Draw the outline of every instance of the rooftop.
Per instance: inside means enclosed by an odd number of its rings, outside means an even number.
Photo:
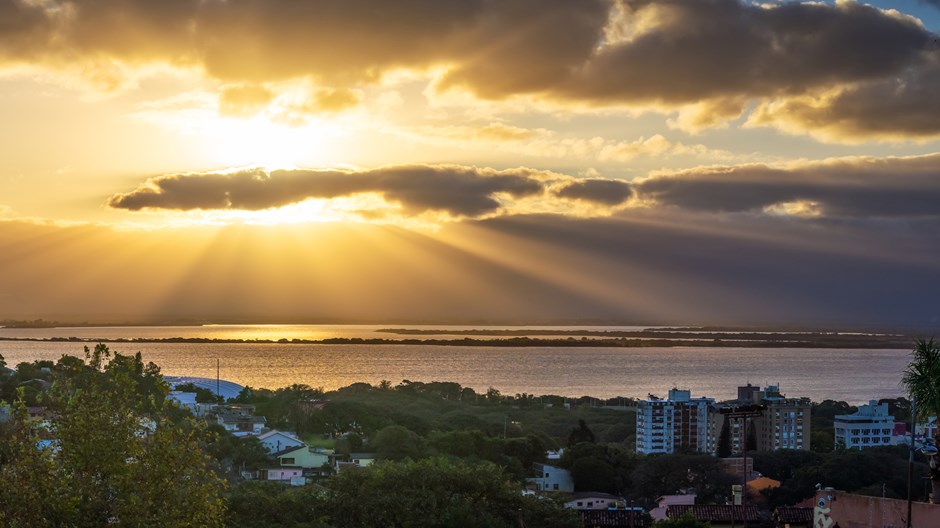
[[[727,522],[744,520],[745,514],[749,522],[758,520],[758,510],[756,506],[750,505],[745,506],[739,505],[669,505],[666,514],[668,518],[677,518],[689,513],[697,520],[709,522]]]

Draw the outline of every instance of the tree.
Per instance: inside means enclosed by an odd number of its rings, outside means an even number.
[[[395,526],[402,527],[480,527],[513,528],[521,525],[551,528],[573,528],[582,525],[576,513],[555,503],[522,496],[519,485],[511,480],[497,465],[487,463],[471,465],[442,458],[432,458],[418,461],[382,462],[366,468],[341,471],[326,483],[327,492],[326,507],[330,517],[330,525],[338,528],[353,527],[362,528]]]
[[[717,446],[717,456],[720,458],[726,458],[731,456],[732,452],[730,433],[729,418],[726,418],[723,422]]]
[[[658,521],[653,524],[653,528],[709,528],[710,524],[708,522],[696,520],[691,513],[687,513],[680,518],[662,520]]]
[[[193,393],[197,394],[196,395],[195,399],[197,403],[224,403],[224,397],[218,395],[213,391],[207,388],[199,387],[192,383],[186,383],[184,384],[175,385],[175,390]],[[241,391],[238,395],[241,396]]]
[[[0,461],[0,526],[138,526],[143,525],[178,526],[221,526],[223,509],[221,493],[224,484],[215,473],[213,463],[202,450],[200,425],[191,420],[176,423],[167,417],[165,397],[166,387],[155,365],[144,365],[139,356],[112,355],[106,346],[98,344],[92,352],[86,348],[86,362],[63,361],[56,369],[54,385],[42,396],[56,416],[49,425],[28,419],[22,399],[12,425],[3,431],[0,446],[8,446]],[[46,446],[38,443],[41,438],[49,440]]]
[[[753,452],[757,452],[756,426],[752,424],[745,422],[747,428],[746,447],[748,451]],[[749,420],[746,417],[745,420]]]
[[[227,498],[229,506],[226,516],[226,526],[237,528],[326,528],[330,526],[327,522],[324,502],[318,487],[308,486],[297,488],[289,488],[274,482],[262,481],[243,481],[232,488]]]
[[[594,457],[582,457],[574,461],[571,468],[571,473],[576,491],[596,491],[610,493],[619,493],[619,487],[614,469],[605,459]]]
[[[402,460],[406,458],[416,459],[421,455],[420,437],[416,434],[403,426],[393,425],[384,428],[377,432],[372,440],[371,444],[379,458],[394,460]]]
[[[363,438],[358,433],[347,433],[336,440],[335,447],[335,452],[337,453],[344,454],[357,453],[362,451],[364,444]]]
[[[905,372],[902,381],[911,395],[916,414],[915,418],[925,419],[930,416],[940,416],[940,344],[932,338],[928,340],[922,339],[917,340],[912,351],[912,360]],[[931,497],[931,503],[940,504],[940,469],[937,464],[936,457],[931,457],[930,464],[930,474],[933,491]],[[940,438],[934,438],[935,443]]]
[[[570,447],[582,442],[593,443],[595,442],[595,437],[592,431],[588,427],[586,423],[583,419],[579,419],[579,423],[578,427],[572,430],[568,438],[568,446]]]

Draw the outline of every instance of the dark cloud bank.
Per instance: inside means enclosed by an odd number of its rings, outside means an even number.
[[[438,87],[461,86],[486,99],[528,94],[557,101],[592,105],[705,104],[708,112],[727,119],[742,113],[750,99],[773,100],[780,104],[759,108],[754,122],[813,132],[822,127],[831,138],[933,136],[940,133],[936,93],[940,92],[937,38],[913,19],[859,4],[783,3],[769,7],[736,0],[407,0],[392,2],[381,0],[248,0],[235,2],[216,0],[77,0],[47,3],[0,0],[0,61],[42,63],[55,67],[79,64],[89,71],[104,58],[131,64],[164,63],[199,67],[220,80],[245,83],[245,90],[264,91],[251,84],[305,77],[339,89],[375,81],[394,69],[447,68]]]
[[[414,165],[389,167],[356,172],[346,171],[279,170],[268,172],[258,169],[223,173],[167,175],[149,179],[147,184],[129,193],[114,195],[109,202],[110,207],[134,210],[146,209],[200,210],[223,209],[258,210],[286,205],[312,198],[331,198],[376,192],[402,205],[405,213],[418,214],[428,211],[442,211],[458,217],[474,217],[497,211],[501,204],[493,196],[501,192],[518,198],[542,192],[542,185],[525,169],[498,171],[446,165],[438,166]]]
[[[770,216],[738,222],[735,216],[683,211],[647,210],[608,218],[577,219],[554,215],[523,215],[449,224],[436,233],[420,233],[389,226],[329,224],[283,235],[284,228],[231,226],[214,230],[124,232],[98,227],[59,227],[0,222],[0,241],[5,249],[0,264],[0,275],[18,279],[4,282],[0,316],[32,316],[70,320],[114,320],[357,321],[453,321],[529,322],[602,320],[648,324],[735,324],[754,323],[925,328],[940,329],[940,307],[936,302],[940,277],[940,221],[799,221]]]
[[[155,177],[130,192],[111,196],[110,207],[130,210],[153,209],[184,210],[258,210],[282,206],[312,198],[333,198],[366,193],[380,193],[389,201],[400,203],[407,216],[432,211],[446,212],[454,217],[476,218],[497,213],[513,214],[519,211],[503,211],[498,196],[537,197],[543,200],[580,200],[613,207],[634,198],[641,205],[718,213],[744,213],[765,214],[770,210],[785,214],[787,206],[802,205],[814,216],[830,218],[940,218],[940,154],[904,158],[849,158],[776,167],[760,164],[720,167],[707,167],[651,177],[632,183],[621,180],[594,178],[576,180],[563,175],[523,168],[500,171],[455,165],[405,165],[358,171],[304,170],[279,170],[268,172],[259,169],[203,174],[174,174]]]
[[[208,244],[200,266],[166,298],[162,312],[198,315],[310,317],[364,319],[532,321],[594,319],[656,323],[775,323],[825,326],[834,324],[940,328],[940,265],[940,154],[906,158],[850,158],[777,167],[754,165],[703,168],[647,178],[633,183],[599,178],[581,179],[524,169],[502,171],[455,166],[403,166],[356,172],[322,171],[246,171],[228,174],[162,176],[111,201],[113,208],[266,208],[311,197],[380,191],[415,215],[428,210],[442,210],[465,220],[444,225],[437,234],[423,234],[389,226],[337,226],[310,230],[309,242],[327,262],[340,263],[344,275],[287,265],[273,273],[293,286],[274,296],[267,285],[262,255],[278,254],[285,262],[303,262],[302,244],[255,250],[255,244],[241,241],[237,260],[218,241]],[[625,207],[611,217],[581,218],[500,210],[494,195],[501,193],[547,200],[576,200],[608,205],[622,202]],[[5,264],[25,288],[44,284],[51,276],[37,274],[13,242]],[[772,206],[809,202],[811,215],[793,214]],[[212,270],[234,266],[230,280],[211,279]],[[125,288],[110,292],[116,306],[126,305]],[[342,233],[343,245],[331,244],[323,230]],[[262,228],[229,227],[222,238]],[[147,255],[159,269],[167,258]],[[62,263],[86,262],[80,253]]]

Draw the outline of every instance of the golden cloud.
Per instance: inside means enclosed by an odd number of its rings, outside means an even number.
[[[767,106],[755,121],[806,130],[832,112],[845,123],[832,125],[832,136],[892,135],[901,137],[934,135],[918,104],[940,89],[935,63],[935,37],[914,18],[853,2],[758,4],[733,0],[579,0],[460,0],[344,1],[244,0],[240,2],[175,0],[91,0],[49,1],[0,0],[0,62],[80,69],[107,85],[116,85],[124,68],[152,63],[199,69],[221,81],[252,86],[303,78],[330,89],[313,97],[313,106],[320,111],[338,111],[357,103],[359,97],[349,90],[399,71],[440,72],[434,86],[441,90],[460,87],[480,98],[501,99],[522,95],[563,104],[685,108],[673,123],[687,130],[718,125],[744,112],[749,100],[789,102],[781,107]],[[806,103],[803,99],[837,89],[844,89],[832,109]],[[236,91],[222,94],[227,99],[238,99]],[[892,91],[892,105],[880,95]],[[224,108],[237,112],[244,108],[236,104]],[[884,116],[891,117],[889,126],[880,125]]]

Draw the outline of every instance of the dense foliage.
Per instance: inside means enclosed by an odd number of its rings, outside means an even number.
[[[12,416],[0,432],[0,507],[0,526],[25,527],[58,526],[220,526],[224,509],[222,495],[224,483],[216,474],[213,461],[204,452],[199,424],[169,409],[164,398],[168,391],[155,364],[144,365],[140,356],[112,355],[103,344],[90,351],[86,347],[86,361],[66,356],[49,369],[51,386],[37,397],[47,408],[48,420],[31,420],[27,414],[25,390],[19,390],[19,397],[14,403]]]
[[[570,470],[576,490],[617,494],[636,506],[653,507],[658,496],[695,491],[698,503],[726,503],[738,478],[726,473],[718,457],[696,453],[643,456],[634,452],[635,412],[629,399],[563,398],[559,396],[505,395],[493,388],[481,393],[451,382],[358,383],[329,393],[302,384],[273,390],[246,388],[233,402],[254,405],[270,426],[297,433],[311,446],[335,447],[337,453],[373,452],[380,462],[368,468],[344,470],[301,488],[241,479],[242,472],[274,467],[275,462],[256,439],[236,438],[217,425],[209,425],[167,402],[167,388],[156,365],[143,363],[141,356],[113,355],[100,345],[80,359],[73,357],[19,364],[13,372],[0,375],[0,397],[12,405],[6,423],[0,423],[0,521],[0,526],[176,525],[319,528],[334,526],[512,526],[577,526],[577,517],[553,501],[525,498],[520,491],[536,463],[546,463],[546,452],[564,447],[564,456],[550,463]],[[857,410],[846,403],[828,400],[812,405],[813,451],[753,452],[754,468],[782,485],[752,499],[764,508],[793,504],[813,495],[818,483],[851,492],[895,498],[906,494],[907,452],[904,446],[848,451],[832,444],[832,418]],[[885,400],[900,419],[911,412],[908,400]],[[27,418],[27,406],[45,406],[46,421]],[[915,482],[928,473],[924,457],[917,458]],[[198,399],[209,402],[216,398],[207,390]]]

